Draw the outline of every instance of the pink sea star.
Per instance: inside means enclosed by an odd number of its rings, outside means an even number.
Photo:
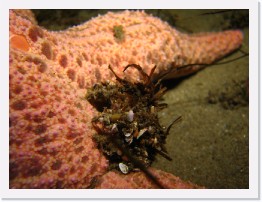
[[[122,70],[127,64],[136,63],[143,67],[145,72],[149,72],[153,66],[157,64],[156,75],[171,70],[169,77],[178,77],[199,70],[202,66],[197,65],[188,67],[177,71],[179,67],[189,64],[209,64],[238,48],[242,44],[243,37],[240,31],[230,31],[189,35],[181,33],[159,19],[148,15],[143,12],[136,12],[126,11],[118,13],[110,13],[93,19],[83,24],[61,32],[53,32],[37,26],[31,13],[11,10],[10,15],[10,188],[86,188],[92,186],[94,181],[98,181],[96,186],[102,188],[151,188],[156,187],[142,173],[132,174],[125,176],[112,172],[107,173],[108,162],[96,147],[92,139],[93,129],[89,120],[97,113],[84,98],[87,88],[98,82],[109,80],[114,81],[114,77],[108,69],[109,64],[114,68],[118,75],[123,75]],[[167,188],[192,188],[197,186],[183,182],[176,177],[164,172],[151,169]],[[120,25],[124,28],[124,39],[118,40],[114,35],[114,27]],[[138,72],[130,68],[125,75],[134,80],[140,79]],[[119,180],[114,183],[115,179]]]

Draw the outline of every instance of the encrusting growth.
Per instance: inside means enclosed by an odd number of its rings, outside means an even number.
[[[129,68],[132,67],[138,70],[143,76],[143,82],[137,82],[133,83],[127,80],[120,78],[113,70],[110,65],[109,68],[115,76],[118,83],[114,84],[107,83],[95,84],[92,89],[88,90],[86,98],[101,113],[92,119],[92,123],[98,134],[94,136],[95,141],[97,142],[98,146],[107,157],[111,163],[110,168],[115,168],[126,174],[133,170],[139,170],[144,168],[150,166],[157,153],[170,160],[164,145],[170,128],[172,124],[165,131],[159,122],[157,112],[164,107],[166,107],[165,103],[158,103],[167,88],[161,88],[159,80],[156,84],[153,83],[152,78],[156,66],[151,70],[150,75],[146,74],[139,65],[131,64],[125,67],[124,71]],[[181,116],[174,121],[181,120]]]
[[[139,82],[133,83],[119,77],[113,70],[110,65],[109,68],[115,76],[119,84],[114,85],[107,83],[95,84],[93,88],[88,90],[87,99],[95,108],[102,112],[97,116],[92,119],[93,126],[98,133],[94,137],[99,149],[106,155],[110,162],[109,169],[116,169],[121,171],[122,173],[127,174],[132,171],[143,171],[159,188],[165,188],[156,178],[153,174],[146,170],[154,160],[157,153],[169,160],[173,160],[168,155],[164,145],[170,129],[173,124],[181,119],[181,117],[177,118],[166,130],[160,125],[157,114],[158,110],[167,107],[165,103],[158,103],[167,88],[160,88],[160,79],[155,85],[152,80],[152,76],[156,66],[151,70],[150,75],[146,74],[139,65],[131,64],[125,67],[124,71],[130,67],[134,67],[141,73],[144,78],[144,82]]]

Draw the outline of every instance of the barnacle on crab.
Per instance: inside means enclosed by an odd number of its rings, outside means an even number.
[[[166,104],[159,102],[167,89],[160,86],[160,82],[153,83],[152,76],[156,66],[151,71],[149,75],[146,74],[139,65],[131,64],[124,68],[124,71],[130,67],[136,68],[141,74],[145,81],[133,83],[127,80],[120,78],[114,71],[110,65],[109,68],[116,77],[117,83],[115,84],[105,83],[95,84],[92,89],[87,90],[86,99],[101,113],[92,119],[92,123],[97,132],[94,138],[97,143],[98,148],[106,155],[111,164],[110,168],[117,169],[126,174],[128,172],[141,169],[141,165],[147,167],[153,162],[157,153],[170,160],[164,145],[169,131],[172,124],[166,129],[160,125],[157,113],[159,110],[166,106]],[[180,116],[176,121],[181,120]],[[136,162],[132,162],[134,158]]]

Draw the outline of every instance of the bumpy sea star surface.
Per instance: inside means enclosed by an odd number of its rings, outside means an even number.
[[[92,136],[95,132],[91,125],[91,119],[97,113],[84,98],[87,88],[100,81],[115,81],[114,77],[108,68],[109,63],[119,75],[126,76],[133,80],[140,80],[139,72],[134,69],[128,69],[125,75],[121,72],[127,64],[136,63],[143,67],[145,72],[149,73],[153,66],[157,64],[156,76],[170,70],[168,77],[177,77],[197,71],[203,66],[195,65],[180,69],[178,68],[189,64],[209,64],[238,48],[241,44],[243,39],[242,33],[236,30],[216,33],[208,33],[189,35],[181,33],[159,19],[139,11],[127,11],[116,13],[110,13],[95,18],[81,25],[58,32],[52,32],[38,26],[30,11],[10,10],[10,135],[10,188],[86,188],[90,187],[107,188],[157,188],[143,173],[132,173],[125,176],[111,171],[107,173],[108,162],[93,142]],[[183,181],[172,175],[159,170],[150,169],[166,188],[196,188],[197,186]]]

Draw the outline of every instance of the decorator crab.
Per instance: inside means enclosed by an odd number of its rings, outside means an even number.
[[[161,78],[154,84],[152,78],[156,65],[151,71],[148,76],[138,64],[130,64],[125,67],[124,71],[131,67],[137,69],[141,74],[143,78],[143,82],[139,82],[133,83],[127,80],[120,78],[114,71],[109,64],[109,68],[116,78],[118,84],[103,83],[97,84],[87,91],[86,99],[101,113],[92,119],[92,123],[97,132],[94,138],[97,143],[98,148],[104,153],[109,160],[110,164],[110,169],[117,169],[126,174],[132,171],[142,170],[147,173],[146,167],[150,166],[154,160],[157,153],[169,160],[173,160],[168,155],[165,146],[166,138],[172,125],[181,120],[181,116],[176,119],[166,128],[160,125],[157,112],[168,105],[164,103],[159,102],[167,88],[162,88],[160,84]]]

